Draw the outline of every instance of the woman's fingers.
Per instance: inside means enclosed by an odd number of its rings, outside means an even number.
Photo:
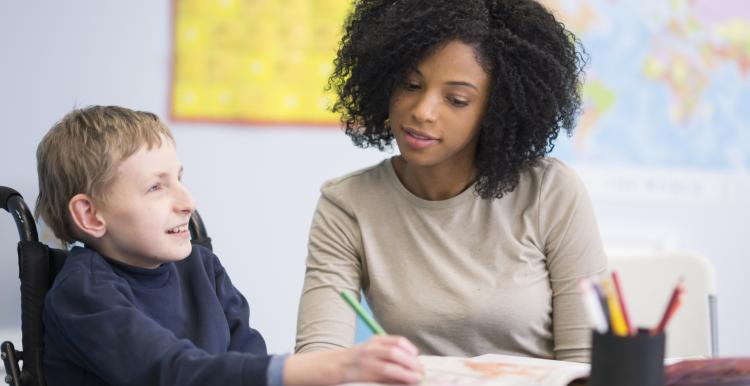
[[[389,335],[384,336],[376,336],[372,338],[367,342],[376,342],[388,345],[393,345],[397,346],[414,355],[418,355],[418,350],[409,340],[401,336]]]
[[[408,369],[400,365],[393,363],[384,363],[381,369],[381,375],[380,379],[375,379],[376,381],[409,384],[413,384],[419,382],[422,377],[422,372],[411,369]]]
[[[416,347],[405,338],[393,336],[373,337],[364,344],[355,348],[356,364],[359,368],[355,377],[363,377],[370,381],[402,383],[415,383],[422,379],[423,367],[419,361]]]

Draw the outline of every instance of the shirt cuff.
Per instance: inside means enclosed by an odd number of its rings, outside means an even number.
[[[283,354],[281,355],[273,355],[270,360],[267,370],[267,374],[268,386],[284,386],[283,377],[283,372],[285,364],[289,354]]]

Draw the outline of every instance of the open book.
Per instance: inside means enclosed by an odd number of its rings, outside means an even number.
[[[425,367],[426,373],[421,386],[565,386],[578,379],[588,377],[590,366],[587,364],[513,356],[493,354],[488,354],[471,358],[428,356],[419,356]],[[366,385],[361,383],[349,385]]]

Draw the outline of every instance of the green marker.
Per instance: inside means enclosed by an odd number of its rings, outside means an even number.
[[[361,318],[374,334],[379,335],[387,335],[383,329],[362,307],[352,295],[345,290],[342,290],[340,293],[341,297],[351,306],[360,318]]]

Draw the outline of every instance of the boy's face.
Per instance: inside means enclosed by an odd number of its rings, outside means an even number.
[[[193,198],[181,182],[182,167],[173,144],[167,138],[162,138],[162,145],[148,150],[144,147],[120,163],[115,180],[109,188],[109,194],[106,202],[99,210],[99,216],[104,221],[106,230],[103,236],[95,242],[97,248],[103,255],[130,265],[146,268],[156,268],[162,263],[178,261],[188,256],[191,251],[190,235],[188,228],[189,219],[194,208]]]

